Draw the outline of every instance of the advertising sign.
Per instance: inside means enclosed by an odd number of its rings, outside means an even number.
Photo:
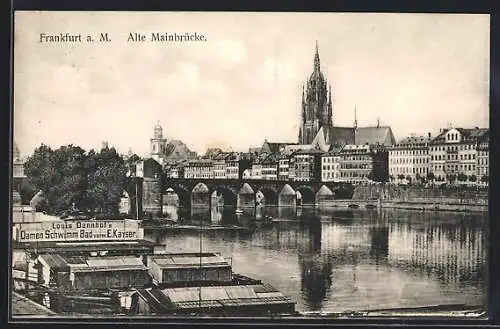
[[[15,234],[14,239],[19,242],[36,242],[49,241],[56,242],[79,241],[127,241],[140,240],[144,238],[144,234],[143,229],[139,227],[139,222],[131,220],[93,220],[71,221],[59,221],[53,221],[30,223],[19,223],[14,225]]]

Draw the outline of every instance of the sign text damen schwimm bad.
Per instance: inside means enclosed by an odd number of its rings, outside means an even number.
[[[86,220],[84,221],[74,221],[68,222],[58,221],[15,224],[14,237],[18,242],[65,241],[92,241],[97,240],[102,241],[139,240],[144,238],[143,229],[139,227],[139,222],[131,220],[116,220],[110,221]]]

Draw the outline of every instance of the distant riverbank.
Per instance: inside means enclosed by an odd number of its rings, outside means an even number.
[[[399,209],[425,211],[444,211],[467,212],[484,212],[488,211],[488,203],[457,202],[453,200],[445,199],[440,201],[435,199],[428,201],[412,201],[390,200],[365,200],[346,199],[342,200],[331,200],[318,205],[319,207],[346,208],[361,209],[365,208],[370,209],[378,208],[389,209]]]
[[[398,185],[386,184],[384,185],[360,185],[355,188],[352,198],[351,203],[355,201],[377,205],[377,199],[381,199],[381,208],[388,208],[405,209],[416,210],[425,210],[462,211],[466,212],[471,211],[488,211],[489,199],[488,189],[482,189],[470,187],[429,187],[406,185]],[[340,205],[345,204],[339,200],[334,200],[333,207],[336,203]]]

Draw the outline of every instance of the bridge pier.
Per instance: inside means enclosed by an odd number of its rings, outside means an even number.
[[[244,183],[240,190],[239,191],[237,197],[237,207],[240,208],[255,208],[256,204],[256,197],[255,192],[252,188],[248,183]]]
[[[161,183],[160,179],[143,177],[142,186],[142,209],[145,214],[147,218],[158,218],[162,216],[162,196]]]

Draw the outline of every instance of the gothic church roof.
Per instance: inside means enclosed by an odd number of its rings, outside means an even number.
[[[325,127],[324,134],[326,143],[330,145],[341,146],[348,144],[354,144],[354,128],[350,127],[338,127],[331,126]]]
[[[329,126],[331,127],[324,126],[319,131],[314,141],[324,139],[325,145],[332,145],[336,147],[341,147],[350,144],[356,144],[361,145],[366,144],[373,145],[377,144],[386,146],[393,145],[395,141],[391,128],[387,126],[373,127],[360,127],[356,129],[351,127],[339,127]]]
[[[355,135],[355,144],[363,145],[364,144],[373,145],[377,144],[381,145],[388,146],[395,144],[395,139],[392,132],[391,128],[387,126],[382,126],[378,127],[361,127],[356,130]]]

